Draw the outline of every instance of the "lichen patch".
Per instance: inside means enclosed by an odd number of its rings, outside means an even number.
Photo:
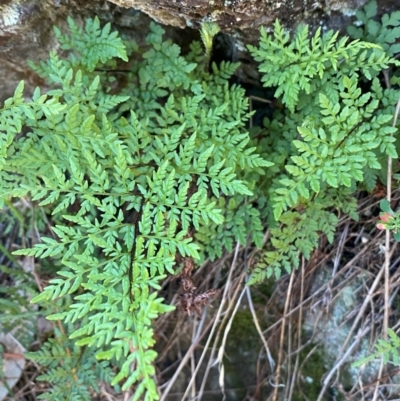
[[[15,25],[19,22],[20,12],[16,4],[11,4],[13,5],[8,5],[0,6],[0,11],[1,25],[6,26],[4,27]]]

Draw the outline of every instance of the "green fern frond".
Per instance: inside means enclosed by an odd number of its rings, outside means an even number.
[[[235,238],[245,241],[244,222],[254,229],[253,239],[259,246],[262,228],[258,212],[249,204],[245,205],[243,196],[251,196],[255,181],[271,163],[259,157],[254,146],[250,146],[245,124],[249,114],[243,89],[227,84],[237,65],[223,64],[214,75],[200,70],[197,62],[187,62],[176,45],[162,39],[163,30],[152,23],[147,41],[150,48],[133,68],[131,76],[136,76],[119,95],[108,95],[108,81],[95,70],[116,57],[127,60],[124,45],[116,33],[111,33],[109,24],[101,29],[98,19],[86,21],[84,30],[69,18],[70,35],[56,32],[63,49],[70,51],[69,59],[61,59],[54,53],[35,70],[57,86],[43,97],[38,89],[30,103],[22,98],[23,83],[18,87],[14,95],[0,111],[0,127],[3,162],[0,189],[0,197],[4,202],[19,196],[30,196],[33,202],[51,209],[52,217],[57,223],[52,227],[55,238],[41,237],[41,243],[30,249],[20,249],[16,254],[56,260],[64,267],[32,301],[44,305],[52,305],[48,318],[69,325],[68,338],[76,342],[57,346],[68,341],[59,332],[34,358],[50,369],[41,378],[53,382],[50,399],[87,399],[94,379],[75,365],[87,366],[97,360],[105,360],[100,365],[109,368],[111,363],[119,368],[112,381],[115,385],[123,380],[123,390],[135,385],[135,399],[156,400],[158,396],[154,380],[154,343],[152,323],[160,314],[173,310],[157,293],[166,274],[175,274],[175,259],[178,255],[199,260],[205,256],[200,254],[209,237],[204,238],[204,244],[187,235],[189,230],[222,225],[226,216],[218,205],[222,199],[240,197],[240,202],[231,211],[231,228]],[[63,365],[50,365],[50,360],[69,352],[75,358],[68,367],[69,373],[63,378]],[[25,125],[30,133],[16,140],[16,136]],[[137,225],[128,219],[133,209],[138,215]],[[75,359],[79,352],[83,353],[82,362]],[[76,385],[65,388],[72,379]]]
[[[313,91],[323,91],[325,81],[330,77],[340,78],[345,75],[358,77],[361,72],[365,77],[370,77],[370,70],[381,70],[388,67],[393,61],[381,51],[379,46],[368,42],[355,41],[347,43],[347,38],[338,39],[338,32],[329,31],[321,36],[321,27],[317,30],[313,38],[309,39],[307,26],[299,26],[291,40],[277,19],[275,23],[273,36],[266,33],[265,29],[261,29],[260,47],[249,46],[249,50],[255,59],[260,62],[260,72],[265,73],[262,78],[265,87],[277,87],[274,97],[281,97],[284,104],[293,112],[298,105],[300,95],[304,93],[308,95]],[[371,50],[368,60],[366,58],[367,54],[366,50]]]

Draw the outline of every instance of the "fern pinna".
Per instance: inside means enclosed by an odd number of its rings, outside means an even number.
[[[322,232],[332,242],[339,213],[345,213],[357,220],[357,201],[353,195],[358,186],[372,191],[383,170],[382,162],[388,156],[397,157],[394,134],[398,129],[391,126],[394,108],[398,97],[398,90],[384,89],[376,75],[384,69],[399,64],[375,44],[356,40],[351,42],[345,37],[340,39],[332,31],[322,34],[320,27],[310,39],[307,26],[299,26],[292,38],[276,20],[273,35],[268,34],[262,29],[259,47],[249,46],[250,52],[260,64],[260,71],[265,73],[262,79],[266,87],[276,87],[275,95],[285,107],[276,110],[272,119],[265,119],[263,135],[259,145],[261,151],[276,165],[267,171],[258,197],[266,197],[267,209],[266,214],[270,223],[271,241],[266,250],[262,261],[253,272],[250,283],[257,282],[273,275],[279,277],[283,268],[288,272],[299,265],[300,255],[309,258]],[[362,82],[370,90],[363,92],[360,87]]]
[[[86,366],[97,366],[98,360],[105,360],[118,367],[116,376],[109,371],[103,376],[126,389],[135,386],[134,399],[156,400],[158,395],[154,380],[156,352],[152,348],[154,344],[152,321],[160,314],[175,309],[157,296],[162,279],[176,271],[176,256],[198,260],[205,257],[205,249],[220,255],[225,244],[215,243],[219,233],[204,228],[223,224],[227,212],[219,207],[220,198],[238,197],[232,210],[242,208],[258,176],[271,164],[254,153],[255,147],[248,147],[249,137],[245,127],[249,114],[243,90],[227,83],[238,65],[227,63],[213,67],[213,74],[205,72],[202,49],[199,43],[193,43],[189,54],[182,57],[178,46],[162,39],[163,29],[151,23],[146,52],[141,52],[131,42],[128,49],[116,32],[111,32],[109,23],[102,29],[97,18],[87,21],[83,29],[69,18],[70,34],[55,33],[63,49],[69,51],[69,58],[61,59],[53,51],[47,61],[32,68],[56,88],[43,95],[36,89],[30,101],[23,100],[23,82],[0,111],[1,155],[1,175],[0,194],[2,205],[12,198],[27,197],[40,206],[50,207],[55,224],[52,230],[54,237],[44,237],[32,249],[22,249],[15,253],[40,258],[49,257],[62,266],[57,275],[33,301],[50,311],[48,319],[63,322],[63,330],[38,353],[30,356],[49,368],[43,379],[53,381],[53,391],[40,397],[49,400],[72,399],[90,399],[88,388],[94,383],[78,365],[83,363],[83,358],[73,357],[64,362],[66,355],[77,355],[76,347],[82,347]],[[128,63],[127,86],[118,94],[110,94],[118,58]],[[223,226],[226,238],[244,241],[239,222]],[[247,205],[242,214],[258,231],[262,227],[257,212]],[[62,370],[69,378],[74,371],[74,380],[52,380],[63,375]],[[197,240],[187,233],[199,231]],[[61,396],[67,384],[70,392]]]

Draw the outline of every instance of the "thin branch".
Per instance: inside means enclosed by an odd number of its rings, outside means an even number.
[[[220,374],[219,375],[219,385],[221,389],[223,396],[223,400],[227,399],[226,398],[224,382],[224,369],[223,360],[227,339],[229,333],[235,316],[239,307],[241,303],[241,300],[246,290],[246,286],[242,291],[236,303],[235,307],[233,311],[226,327],[224,331],[224,335],[218,353],[218,358]]]
[[[347,222],[341,236],[337,250],[334,262],[334,265],[332,273],[332,277],[334,278],[337,272],[342,255],[345,242],[346,242],[349,226],[349,222]]]
[[[321,293],[325,291],[327,286],[329,282],[320,288],[302,302],[291,310],[281,318],[271,325],[265,330],[264,329],[264,334],[270,331],[277,326],[286,318],[290,315],[294,313],[299,309],[309,302],[315,299],[316,295]],[[358,258],[371,249],[371,242],[363,248],[339,271],[338,276],[344,274],[348,269],[354,265]]]
[[[223,296],[217,313],[210,333],[203,351],[196,368],[187,387],[182,399],[183,401],[187,396],[189,391],[192,384],[195,379],[207,351],[212,338],[219,321],[229,288],[232,276],[233,271],[236,265],[240,244],[241,243],[237,242],[234,257],[229,273],[226,285],[225,286]],[[168,394],[172,386],[172,378],[171,381],[162,395],[159,401],[165,401]],[[174,375],[175,381],[178,375]]]
[[[296,356],[295,364],[292,376],[292,378],[289,390],[288,399],[291,400],[293,395],[294,388],[298,370],[299,366],[300,354],[299,351]],[[302,259],[301,270],[301,284],[300,303],[302,303],[304,296],[304,287],[305,265],[305,259],[303,255]],[[298,324],[299,329],[298,332],[298,340],[297,349],[300,350],[302,347],[301,340],[301,336],[302,318],[303,308],[301,307],[299,311]]]
[[[345,340],[343,344],[336,360],[336,363],[329,373],[327,377],[324,381],[324,386],[320,393],[317,401],[321,400],[332,376],[345,360],[343,356],[343,350],[345,350],[351,338],[353,338],[353,334],[359,322],[363,316],[366,309],[371,300],[374,295],[375,290],[379,283],[382,277],[385,270],[383,265],[376,277],[372,285],[369,290],[367,295],[361,307]],[[394,245],[390,252],[390,256],[392,255],[396,247]],[[348,349],[345,353],[345,355],[349,355]]]
[[[390,230],[386,230],[385,243],[385,289],[384,300],[385,306],[384,310],[383,331],[383,337],[386,341],[388,337],[389,311],[390,312],[389,296],[390,297],[389,291],[390,269],[390,256],[389,252],[390,248],[390,237],[391,235]],[[392,158],[390,155],[388,158],[387,181],[387,199],[390,205],[392,192],[391,186],[392,174]],[[396,126],[399,113],[400,109],[400,99],[399,97],[396,107],[392,125],[394,127]]]
[[[280,340],[280,344],[278,357],[278,361],[275,378],[275,381],[273,397],[273,401],[277,401],[278,397],[278,393],[280,376],[281,367],[283,356],[284,337],[285,333],[286,316],[288,316],[288,312],[289,302],[295,274],[295,270],[293,268],[290,278],[289,287],[288,287],[284,310],[284,316],[282,320]]]
[[[378,375],[378,379],[377,379],[374,391],[374,393],[372,401],[377,401],[378,397],[378,394],[380,385],[380,381],[382,377],[384,369],[384,360],[382,356],[381,361]]]
[[[206,383],[207,378],[210,370],[213,365],[214,361],[213,359],[217,345],[219,342],[221,331],[224,326],[234,302],[237,297],[239,290],[241,286],[240,284],[245,276],[245,273],[247,269],[247,266],[251,266],[252,259],[257,251],[255,248],[251,253],[249,260],[245,262],[245,268],[237,279],[238,285],[237,285],[231,300],[224,314],[225,315],[223,319],[219,329],[215,337],[214,343],[210,353],[209,362],[204,373],[202,382],[198,396],[198,400],[201,400],[203,395]],[[268,240],[270,232],[267,230],[263,238],[262,245],[262,249]]]
[[[275,365],[276,366],[275,362],[272,356],[266,340],[263,334],[260,326],[258,320],[254,307],[253,303],[249,286],[246,286],[245,288],[249,306],[253,319],[254,324],[261,339],[264,345],[272,373],[275,369]]]
[[[173,376],[168,383],[165,390],[160,399],[160,401],[165,401],[165,400],[173,385],[176,381],[179,375],[189,359],[191,355],[194,351],[205,334],[214,322],[215,318],[212,318],[206,327],[203,333],[196,338],[196,340],[190,347],[186,353],[178,367],[175,372]]]
[[[195,360],[195,356],[194,351],[191,355],[191,369],[192,375],[195,370],[196,363]],[[194,343],[196,339],[196,319],[194,319],[192,330],[192,343]],[[196,385],[195,380],[192,385],[191,393],[192,395],[193,400],[196,394]]]
[[[242,272],[240,276],[237,279],[237,283],[234,293],[228,306],[225,312],[224,311],[224,316],[214,340],[214,343],[209,357],[209,361],[207,365],[206,369],[204,373],[202,383],[199,392],[197,396],[200,401],[204,392],[205,387],[209,372],[211,368],[215,363],[214,356],[218,343],[219,345],[219,340],[222,330],[225,325],[225,323],[229,316],[231,310],[237,298],[241,285],[240,285],[244,276],[245,272]]]
[[[351,353],[359,343],[360,341],[364,336],[370,329],[370,327],[366,326],[363,330],[359,330],[359,332],[356,336],[355,340],[347,350],[343,356],[337,361],[327,376],[324,380],[323,385],[323,387],[319,394],[317,401],[322,401],[325,392],[333,376],[336,372],[342,365],[347,359]]]

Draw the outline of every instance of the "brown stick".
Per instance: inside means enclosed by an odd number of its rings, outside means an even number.
[[[284,314],[282,320],[280,340],[280,345],[279,349],[278,360],[275,378],[275,383],[273,397],[273,401],[277,401],[278,397],[278,392],[280,376],[281,366],[283,355],[284,340],[286,320],[288,312],[290,298],[295,274],[295,270],[293,270],[291,274],[288,291],[287,290],[287,295],[285,303]]]

